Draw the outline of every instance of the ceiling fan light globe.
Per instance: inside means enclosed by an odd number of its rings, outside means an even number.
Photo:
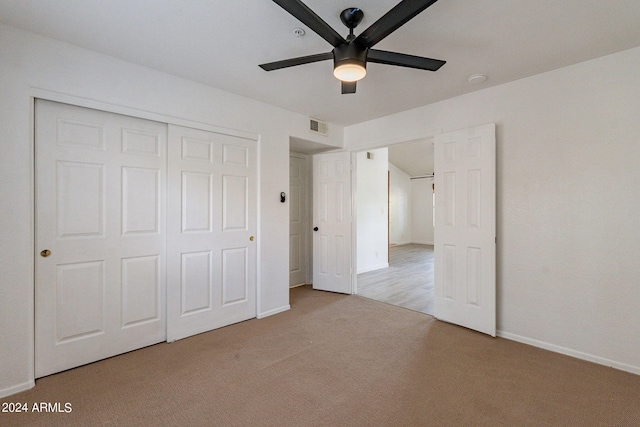
[[[339,80],[347,82],[354,82],[360,80],[366,76],[366,68],[361,65],[352,63],[337,65],[334,69],[334,76]]]

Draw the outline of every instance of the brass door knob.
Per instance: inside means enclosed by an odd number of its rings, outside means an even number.
[[[250,236],[249,240],[252,241],[254,241],[254,236]]]
[[[40,255],[43,257],[47,257],[51,255],[51,251],[47,249],[40,251]]]

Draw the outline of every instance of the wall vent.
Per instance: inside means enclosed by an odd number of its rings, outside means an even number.
[[[323,136],[327,136],[328,134],[328,124],[319,120],[311,118],[310,118],[309,122],[310,122],[309,130],[314,133],[316,133]]]

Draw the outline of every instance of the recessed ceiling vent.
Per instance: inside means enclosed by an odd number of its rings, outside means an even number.
[[[319,120],[316,119],[310,118],[310,123],[309,130],[314,133],[324,136],[328,136],[328,124]]]

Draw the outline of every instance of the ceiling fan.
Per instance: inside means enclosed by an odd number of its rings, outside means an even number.
[[[438,0],[403,0],[368,28],[356,37],[353,31],[365,16],[361,9],[352,7],[342,11],[339,18],[349,30],[349,34],[345,39],[300,0],[272,0],[332,45],[334,49],[330,52],[288,59],[259,65],[262,69],[269,71],[326,60],[334,59],[334,76],[341,80],[342,94],[356,93],[356,83],[366,75],[366,63],[371,62],[433,71],[437,71],[446,61],[393,52],[372,49],[373,46],[437,1]]]

